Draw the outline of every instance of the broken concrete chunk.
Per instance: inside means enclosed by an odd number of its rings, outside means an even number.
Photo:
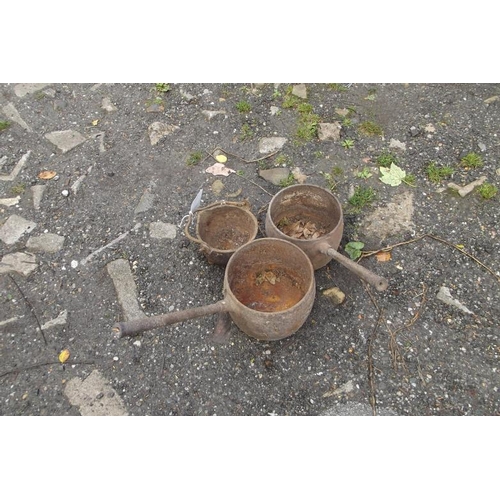
[[[122,308],[123,314],[126,321],[145,317],[145,315],[140,308],[137,298],[137,288],[128,261],[123,259],[119,259],[108,263],[107,268],[108,272],[114,284],[118,297],[119,302]]]
[[[34,93],[50,85],[49,83],[20,83],[14,86],[14,91],[17,97],[23,97],[26,95]]]
[[[452,297],[449,287],[442,286],[439,290],[437,296],[438,299],[447,304],[457,308],[468,314],[473,314],[473,312],[463,305],[457,300]]]
[[[3,257],[0,263],[0,274],[3,274],[11,272],[16,272],[26,277],[30,275],[38,266],[36,261],[36,257],[32,254],[20,252],[8,254]]]
[[[161,222],[152,222],[149,227],[150,231],[150,237],[156,239],[173,239],[176,237],[177,229],[175,225],[173,224]]]
[[[167,124],[160,122],[154,122],[148,127],[148,131],[151,145],[155,145],[159,143],[163,139],[170,134],[174,132],[180,128],[174,125]]]
[[[108,112],[112,112],[118,109],[113,105],[109,97],[104,97],[102,101],[101,108]]]
[[[9,103],[2,108],[3,114],[11,121],[16,123],[29,132],[32,131],[31,127],[23,120],[17,110],[12,103]]]
[[[287,142],[287,138],[283,137],[272,137],[268,138],[262,138],[259,142],[259,152],[263,154],[271,153],[277,151],[282,148],[285,143]]]
[[[318,123],[318,136],[319,140],[324,141],[328,140],[339,141],[340,139],[341,124],[338,122],[331,123]]]
[[[43,324],[41,327],[42,330],[46,330],[54,327],[55,326],[62,325],[66,324],[67,320],[68,313],[67,310],[63,310],[57,317]]]
[[[287,179],[290,173],[290,169],[283,167],[268,169],[259,170],[259,174],[262,178],[271,183],[278,186],[280,185],[281,181]]]
[[[298,97],[303,99],[307,99],[307,88],[305,84],[297,84],[299,85],[294,85],[292,89],[292,94]]]
[[[382,242],[386,240],[390,237],[397,236],[404,232],[412,232],[415,226],[413,221],[414,207],[413,201],[415,196],[410,192],[403,192],[393,197],[392,201],[385,206],[376,209],[370,213],[362,220],[358,229],[358,233],[359,239],[365,243],[365,250],[373,249],[381,246]]]
[[[73,130],[65,130],[63,131],[56,131],[49,133],[45,134],[45,138],[60,149],[63,154],[69,151],[86,141],[85,137],[77,131]]]
[[[406,144],[400,141],[393,138],[390,141],[389,147],[399,149],[403,151],[406,151]]]
[[[470,183],[465,186],[461,186],[454,183],[448,183],[448,188],[455,190],[456,190],[461,197],[464,197],[471,192],[478,186],[482,184],[486,181],[487,177],[483,176],[478,179]]]
[[[13,206],[18,204],[19,202],[21,197],[19,196],[17,196],[13,198],[1,198],[0,201],[0,205],[9,206]]]
[[[37,224],[33,221],[29,221],[20,216],[14,214],[11,215],[0,229],[0,238],[6,245],[11,245],[17,242],[25,233],[29,233],[35,228]]]
[[[207,117],[209,121],[213,118],[218,115],[224,115],[226,114],[225,111],[220,110],[216,111],[206,110],[202,110],[202,114]]]
[[[35,210],[39,210],[40,208],[41,202],[43,195],[44,192],[46,188],[46,185],[38,184],[31,187],[32,194],[33,204]]]
[[[82,416],[124,416],[128,415],[124,404],[117,392],[113,388],[110,383],[98,370],[94,370],[88,377],[81,379],[77,377],[72,379],[66,384],[64,392],[72,405],[78,407]]]
[[[26,248],[31,251],[38,252],[55,253],[63,248],[65,237],[55,234],[50,233],[46,233],[39,236],[30,237],[26,244]]]
[[[146,189],[141,197],[140,201],[136,208],[135,207],[134,213],[137,214],[145,212],[149,210],[153,207],[154,197],[153,193],[148,189]]]
[[[0,175],[0,180],[10,182],[8,181],[13,181],[24,167],[28,158],[30,157],[31,151],[28,151],[28,152],[24,154],[10,174],[6,175],[4,174]]]

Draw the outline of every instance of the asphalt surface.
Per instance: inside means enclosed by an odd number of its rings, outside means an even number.
[[[499,201],[500,169],[500,84],[192,84],[52,84],[0,84],[0,409],[1,415],[145,415],[316,416],[320,415],[499,416],[500,302]],[[285,185],[318,185],[337,197],[343,209],[344,230],[337,250],[347,257],[350,242],[364,243],[354,257],[358,263],[390,281],[387,289],[379,292],[334,260],[314,271],[315,301],[297,332],[280,340],[258,340],[244,333],[232,320],[214,335],[217,315],[209,315],[150,330],[133,337],[117,338],[111,329],[116,322],[174,312],[212,304],[222,299],[225,267],[209,263],[199,244],[184,235],[184,224],[197,194],[203,189],[199,209],[219,202],[246,204],[257,219],[257,239],[266,237],[265,218],[269,202]],[[209,169],[217,164],[230,175],[216,175]],[[324,293],[336,289],[339,304]],[[266,286],[276,285],[275,276],[266,275]]]

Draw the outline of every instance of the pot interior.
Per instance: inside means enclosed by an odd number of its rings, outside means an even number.
[[[311,264],[304,252],[297,247],[285,241],[272,238],[263,238],[252,242],[240,249],[231,257],[226,270],[228,283],[230,291],[239,302],[250,309],[263,312],[278,312],[288,310],[300,302],[310,291],[314,284],[314,272]]]
[[[272,200],[269,207],[269,215],[276,228],[284,234],[294,239],[316,239],[335,231],[343,222],[343,217],[341,205],[333,195],[321,187],[309,185],[298,185],[283,189]]]
[[[239,207],[221,205],[223,206],[216,207],[202,211],[198,214],[197,225],[197,229],[198,237],[212,249],[218,251],[233,251],[255,238],[258,230],[258,225],[256,220],[252,213]]]

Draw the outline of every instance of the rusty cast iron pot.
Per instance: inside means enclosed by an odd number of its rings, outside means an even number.
[[[251,212],[248,203],[244,202],[216,202],[204,208],[198,209],[195,213],[197,217],[196,222],[196,238],[188,232],[192,217],[191,213],[185,228],[186,237],[200,246],[200,250],[206,257],[210,264],[225,266],[236,249],[255,238],[258,232],[258,221]]]
[[[260,238],[247,243],[235,251],[229,260],[225,270],[223,290],[224,299],[212,304],[158,316],[118,323],[112,327],[116,337],[132,336],[145,331],[212,314],[228,313],[236,325],[246,334],[259,340],[272,341],[282,339],[295,333],[304,323],[312,309],[315,297],[315,285],[314,270],[308,257],[299,247],[282,239],[268,238]]]
[[[387,289],[388,281],[336,251],[341,241],[344,227],[342,206],[339,201],[330,191],[318,186],[306,184],[290,186],[281,190],[271,199],[266,216],[265,229],[267,237],[279,238],[295,244],[305,252],[310,259],[315,270],[321,268],[334,259],[380,291]],[[288,225],[300,221],[310,221],[316,228],[321,230],[321,236],[310,239],[304,239],[297,237],[292,237],[281,230]]]

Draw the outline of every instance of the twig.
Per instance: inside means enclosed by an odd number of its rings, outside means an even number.
[[[247,160],[233,153],[228,152],[221,148],[217,148],[212,152],[207,155],[215,160],[215,155],[214,157],[215,152],[219,151],[224,153],[229,156],[232,156],[236,158],[245,163],[255,163],[273,156],[279,152],[278,150],[260,158],[252,160]],[[271,196],[272,198],[273,194],[264,189],[264,188],[250,179],[243,176],[239,176],[246,180],[262,190],[270,196]]]
[[[500,282],[500,277],[491,269],[472,255],[464,250],[460,248],[456,245],[438,237],[430,234],[424,235],[435,240],[443,243],[459,251],[473,260],[482,267],[490,273]]]
[[[367,359],[368,367],[368,378],[370,389],[370,402],[372,409],[373,415],[376,416],[376,397],[375,378],[373,362],[373,345],[376,337],[376,333],[379,326],[381,322],[383,315],[383,310],[378,308],[379,313],[377,321],[368,341],[368,350],[367,354],[368,360]]]
[[[496,280],[500,282],[500,276],[487,266],[475,257],[461,248],[457,245],[429,233],[427,233],[416,238],[385,247],[378,250],[363,252],[361,256],[358,261],[359,262],[362,258],[371,256],[376,254],[380,252],[387,252],[399,246],[408,244],[416,242],[422,239],[427,237],[435,240],[445,244],[457,250],[463,254],[470,258],[482,267],[496,278]]]
[[[20,367],[11,369],[0,373],[0,378],[6,376],[6,375],[40,367],[45,366],[56,364],[61,364],[64,366],[60,361],[47,361],[45,362],[41,362],[30,365]],[[96,361],[73,361],[67,364],[94,364]]]
[[[274,196],[273,194],[269,192],[261,186],[255,182],[248,178],[238,174],[236,174],[240,177],[253,184],[257,187],[259,188],[267,194],[272,197]]]
[[[35,319],[39,329],[41,335],[46,346],[47,345],[48,345],[46,338],[44,334],[39,320],[37,316],[33,307],[23,292],[18,284],[10,274],[8,274],[9,277],[12,281],[16,287],[22,297],[29,308],[32,314]]]
[[[213,152],[208,155],[215,159],[214,154],[216,151],[220,151],[226,154],[234,157],[239,159],[240,160],[245,163],[256,163],[263,160],[273,156],[279,152],[279,150],[278,150],[260,158],[252,160],[246,160],[243,158],[233,153],[228,152],[224,150],[221,148],[215,148]]]

